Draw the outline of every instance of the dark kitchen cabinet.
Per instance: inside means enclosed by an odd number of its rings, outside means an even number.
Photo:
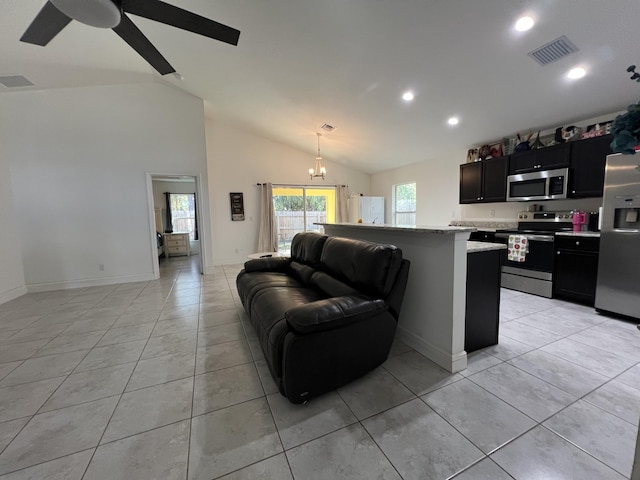
[[[481,162],[476,162],[460,165],[460,203],[464,203],[501,202],[506,200],[506,180],[509,157],[505,156],[488,159]]]
[[[570,157],[571,143],[565,143],[550,147],[511,154],[509,164],[509,175],[541,170],[545,170],[568,167],[570,163]]]
[[[611,134],[604,136],[578,141],[573,143],[570,157],[569,196],[574,198],[599,197],[603,195],[603,190],[606,161],[606,156],[612,153],[610,145],[612,138]]]
[[[553,297],[571,300],[590,305],[594,305],[597,279],[599,242],[599,237],[571,236],[559,236],[555,237],[555,258],[553,280]]]

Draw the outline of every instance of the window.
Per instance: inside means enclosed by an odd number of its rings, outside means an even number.
[[[278,235],[278,249],[280,253],[289,254],[292,240],[295,235],[300,232],[313,231],[324,233],[323,227],[313,223],[335,222],[336,194],[334,187],[310,187],[306,186],[280,187],[273,186],[273,197]]]
[[[393,189],[394,224],[399,225],[416,225],[416,182],[394,185]]]
[[[183,233],[188,232],[190,235],[190,240],[197,240],[197,233],[195,198],[195,194],[174,194],[170,194],[171,216],[173,228],[173,232],[178,233]]]

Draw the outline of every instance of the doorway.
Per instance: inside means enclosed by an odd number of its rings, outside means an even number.
[[[203,244],[206,230],[203,226],[202,215],[200,187],[200,177],[193,175],[159,174],[147,174],[147,181],[150,227],[152,238],[153,274],[156,279],[160,278],[165,266],[171,263],[189,264],[196,268],[199,274],[204,274]],[[188,248],[175,249],[170,247],[168,243],[172,244],[176,237],[188,242]],[[176,235],[164,237],[169,233],[185,235]]]

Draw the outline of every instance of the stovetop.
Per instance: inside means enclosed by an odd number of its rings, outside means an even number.
[[[572,223],[573,211],[557,211],[559,212],[544,211],[534,212],[524,211],[517,214],[517,218],[518,222],[535,222],[554,223],[565,222]]]
[[[572,222],[573,212],[568,211],[548,212],[530,212],[519,212],[517,216],[518,222],[517,233],[526,233],[547,234],[552,235],[557,232],[564,231],[571,231],[573,228]]]

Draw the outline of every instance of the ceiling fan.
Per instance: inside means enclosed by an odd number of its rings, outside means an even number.
[[[176,71],[136,26],[126,14],[132,14],[205,36],[233,45],[237,45],[240,31],[230,27],[158,0],[48,0],[20,39],[24,42],[44,46],[48,44],[72,19],[95,27],[112,29],[163,76]]]

